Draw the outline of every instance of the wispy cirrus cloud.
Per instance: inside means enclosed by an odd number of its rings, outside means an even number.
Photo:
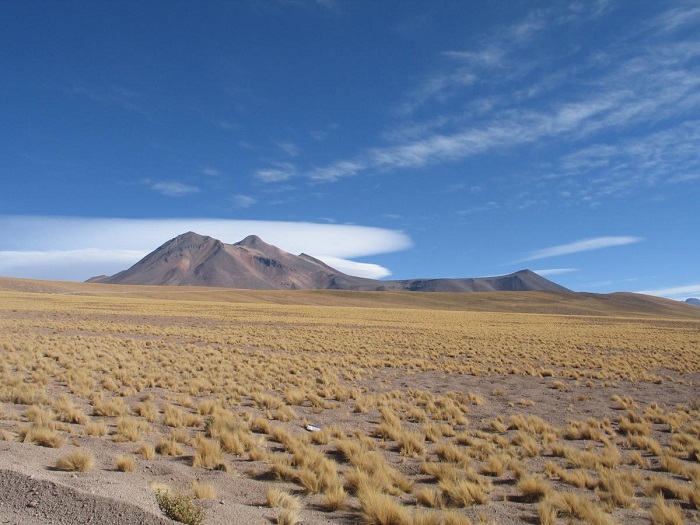
[[[291,163],[282,163],[278,162],[273,164],[273,167],[259,169],[254,173],[254,177],[258,180],[265,183],[273,183],[282,182],[291,179],[297,175],[297,168]]]
[[[656,33],[644,27],[613,39],[605,51],[567,47],[534,61],[531,57],[551,29],[568,25],[579,27],[615,8],[613,3],[604,0],[553,7],[531,13],[493,37],[487,37],[472,48],[447,50],[441,54],[447,63],[408,93],[398,123],[381,135],[386,142],[310,169],[299,169],[299,175],[318,183],[336,182],[348,177],[426,167],[491,153],[508,154],[507,150],[532,144],[545,147],[552,142],[558,150],[545,174],[531,172],[526,183],[539,179],[538,192],[557,203],[555,196],[568,196],[568,202],[591,202],[604,196],[623,196],[637,185],[696,182],[697,109],[700,105],[700,36],[690,33],[671,39],[667,34],[684,28],[683,16],[694,19],[696,7],[687,5],[665,11],[652,23]],[[581,162],[587,154],[599,164],[571,168],[576,155]],[[417,109],[434,101],[433,110],[423,119]],[[594,151],[590,145],[598,140],[600,146]],[[569,61],[567,53],[577,55]]]
[[[282,141],[277,144],[280,149],[287,155],[291,157],[296,157],[299,153],[299,149],[296,144],[290,141]]]
[[[533,251],[529,253],[518,262],[530,261],[565,255],[582,252],[632,244],[644,241],[643,237],[627,236],[607,236],[585,239]]]
[[[217,177],[222,175],[223,173],[221,170],[210,166],[206,166],[208,167],[204,167],[200,168],[200,172],[205,175],[213,177]]]
[[[636,293],[676,299],[686,299],[692,297],[696,297],[700,296],[700,282],[698,283],[688,284],[680,286],[648,290],[637,291]]]
[[[168,197],[180,197],[186,195],[197,193],[201,190],[197,187],[175,181],[162,181],[150,184],[150,188]]]
[[[555,268],[551,269],[543,269],[531,270],[535,273],[543,277],[548,276],[553,276],[565,274],[580,271],[580,268]]]
[[[257,199],[251,196],[242,194],[236,194],[231,197],[231,201],[236,207],[241,208],[248,208],[252,206],[258,202]]]

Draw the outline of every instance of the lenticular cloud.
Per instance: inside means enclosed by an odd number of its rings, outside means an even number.
[[[391,271],[380,266],[353,262],[346,259],[399,251],[411,246],[411,239],[401,231],[364,226],[308,223],[302,222],[244,221],[212,219],[128,219],[17,216],[0,217],[0,275],[44,279],[84,280],[94,275],[111,274],[126,268],[168,240],[188,231],[210,236],[227,243],[234,243],[251,234],[257,235],[268,243],[294,254],[305,253],[338,262],[341,270],[353,275],[380,277],[390,275]]]

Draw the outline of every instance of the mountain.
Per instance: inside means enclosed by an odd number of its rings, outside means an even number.
[[[692,305],[696,306],[700,306],[700,299],[696,298],[687,298],[685,302]]]
[[[246,289],[324,289],[370,291],[484,292],[495,291],[548,291],[567,292],[565,288],[544,278],[529,270],[524,270],[504,276],[480,278],[448,279],[424,279],[381,281],[347,275],[306,254],[293,255],[267,243],[253,234],[234,244],[227,244],[210,237],[188,232],[168,241],[128,269],[111,276],[92,277],[89,282],[117,284],[198,286],[207,286]]]

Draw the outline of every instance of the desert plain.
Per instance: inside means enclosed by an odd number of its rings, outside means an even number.
[[[128,286],[0,279],[0,523],[31,524],[93,523],[138,524],[174,523],[171,505],[178,499],[189,514],[179,519],[210,524],[521,524],[589,523],[596,524],[675,524],[700,522],[700,309],[661,299],[624,294],[605,295],[533,292],[451,294],[398,292],[244,291],[207,288]]]

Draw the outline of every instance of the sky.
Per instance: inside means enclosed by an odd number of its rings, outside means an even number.
[[[309,253],[352,275],[392,279],[493,276],[528,268],[573,290],[600,293],[631,290],[680,300],[700,295],[700,9],[697,1],[623,0],[521,1],[303,0],[120,2],[4,0],[0,16],[0,275],[76,281],[120,271],[176,235],[192,230],[233,244],[251,233],[292,253]]]

